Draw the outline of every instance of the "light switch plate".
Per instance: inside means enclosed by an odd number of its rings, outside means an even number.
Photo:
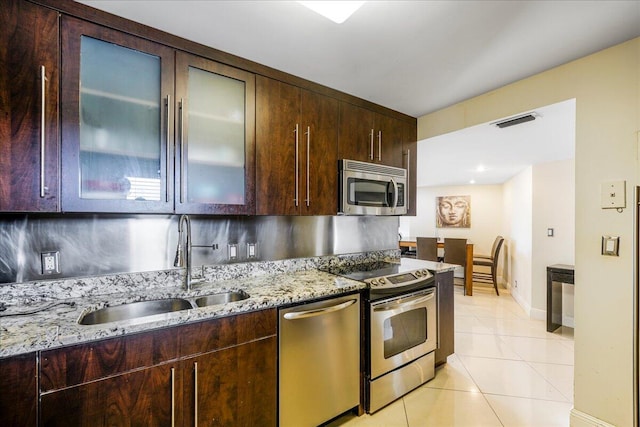
[[[257,256],[257,243],[247,243],[247,258],[250,259],[255,259]]]
[[[611,209],[626,208],[626,181],[611,181],[601,183],[601,207],[604,209]]]
[[[238,257],[238,245],[236,244],[228,244],[228,259],[231,260],[236,260]]]
[[[601,254],[611,256],[619,256],[619,244],[620,236],[602,236]]]

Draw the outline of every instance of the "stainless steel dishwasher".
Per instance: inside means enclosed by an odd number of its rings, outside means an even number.
[[[331,419],[344,412],[359,405],[360,399],[360,296],[356,294],[287,308],[279,310],[279,425],[283,427],[293,427],[316,426]]]

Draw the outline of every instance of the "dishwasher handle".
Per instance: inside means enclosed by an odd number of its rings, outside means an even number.
[[[344,309],[352,305],[358,301],[356,299],[352,299],[345,302],[335,305],[327,307],[316,309],[294,312],[285,313],[283,317],[288,320],[293,320],[311,317],[320,316],[326,314]]]

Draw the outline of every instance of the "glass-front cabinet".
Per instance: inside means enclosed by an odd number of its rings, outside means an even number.
[[[176,151],[176,213],[204,213],[253,214],[255,210],[254,183],[255,179],[255,75],[196,56],[178,52],[176,59],[177,80],[176,85],[177,132]]]
[[[171,111],[174,86],[174,49],[71,18],[64,17],[62,23],[62,145],[62,210],[78,212],[173,212],[173,116]]]
[[[117,31],[68,17],[62,17],[62,92],[61,97],[62,131],[62,211],[70,212],[253,214],[255,210],[254,193],[255,171],[255,78],[253,74]]]

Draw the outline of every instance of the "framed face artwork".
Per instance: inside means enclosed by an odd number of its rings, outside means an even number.
[[[436,197],[436,228],[470,228],[471,225],[470,218],[471,211],[470,206],[470,196],[440,196]]]

